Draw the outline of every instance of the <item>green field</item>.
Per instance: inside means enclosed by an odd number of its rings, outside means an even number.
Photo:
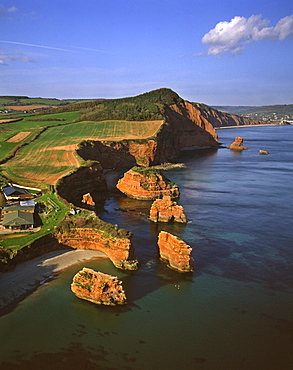
[[[2,164],[0,168],[4,176],[9,179],[20,184],[46,187],[46,185],[51,185],[55,184],[59,177],[64,175],[69,171],[79,166],[80,160],[75,152],[77,145],[83,140],[89,139],[94,140],[109,140],[138,139],[151,137],[155,135],[163,123],[163,120],[151,121],[137,121],[113,120],[98,122],[73,122],[79,117],[79,112],[65,112],[63,113],[37,115],[26,117],[23,120],[6,124],[0,124],[1,135],[0,148],[0,160],[10,155],[17,149],[17,153],[15,157]],[[7,142],[7,140],[14,140],[16,134],[30,132],[32,134],[27,136],[22,140],[16,143]]]

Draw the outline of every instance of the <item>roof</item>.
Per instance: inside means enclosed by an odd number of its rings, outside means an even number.
[[[34,223],[34,218],[32,213],[27,212],[17,210],[19,211],[15,211],[5,214],[3,218],[3,226],[16,226],[33,225]]]
[[[17,210],[22,211],[34,211],[35,207],[36,206],[20,206],[17,205],[13,206],[7,206],[2,209],[3,212],[6,212],[19,211]]]
[[[4,186],[6,187],[2,187],[2,189],[6,196],[14,196],[21,195],[30,194],[27,190],[19,187],[13,186]]]

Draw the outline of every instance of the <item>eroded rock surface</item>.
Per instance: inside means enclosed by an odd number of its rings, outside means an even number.
[[[79,298],[82,299],[87,300],[96,304],[110,305],[112,306],[117,305],[121,305],[126,304],[126,295],[124,291],[122,286],[122,282],[115,277],[101,272],[97,272],[91,269],[85,267],[75,275],[72,282],[71,287],[72,292]]]
[[[243,146],[243,141],[245,140],[241,137],[236,137],[234,142],[230,145],[229,149],[238,150],[247,150],[248,148]]]
[[[95,206],[95,202],[94,202],[92,197],[90,193],[86,193],[88,194],[84,194],[82,199],[82,203],[84,203],[90,206]]]
[[[161,197],[167,195],[172,198],[176,198],[180,195],[178,186],[173,183],[158,171],[151,168],[144,168],[134,167],[125,173],[123,178],[118,181],[117,188],[123,193],[132,198],[143,200],[153,200]]]
[[[131,240],[132,234],[126,230],[122,229],[118,229],[118,227],[107,223],[97,218],[90,221],[82,218],[80,219],[65,219],[54,234],[59,244],[77,249],[96,250],[105,253],[117,268],[128,270],[136,270],[138,267],[138,262],[134,257],[134,247]]]
[[[186,223],[186,217],[183,210],[183,207],[179,205],[174,201],[172,201],[170,196],[163,196],[163,198],[161,199],[156,199],[153,203],[150,209],[150,220],[154,222],[166,222],[173,221],[182,223]]]
[[[158,244],[160,256],[161,259],[168,262],[170,267],[180,272],[189,272],[193,271],[193,260],[191,257],[192,248],[183,241],[176,236],[164,231],[161,231],[158,237]]]

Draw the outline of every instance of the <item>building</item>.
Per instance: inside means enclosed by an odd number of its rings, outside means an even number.
[[[12,186],[9,185],[2,187],[2,190],[6,199],[6,200],[10,201],[21,200],[29,200],[34,198],[34,195],[29,192],[28,190],[17,186]]]
[[[21,211],[25,212],[34,213],[35,209],[35,205],[27,206],[11,205],[13,206],[5,206],[2,210],[2,214],[3,216],[8,213],[10,213],[16,211]]]
[[[13,210],[15,211],[8,212],[4,214],[2,225],[4,229],[16,230],[20,229],[18,230],[32,229],[34,225],[34,214],[30,212],[18,210]],[[11,207],[9,208],[13,208],[15,207]]]

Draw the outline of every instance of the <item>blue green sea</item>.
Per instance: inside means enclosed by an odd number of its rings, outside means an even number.
[[[237,152],[222,148],[217,150],[208,149],[184,152],[180,160],[186,167],[166,171],[165,175],[179,186],[181,195],[177,203],[183,206],[189,222],[185,224],[152,224],[147,217],[151,202],[130,200],[122,194],[107,199],[101,218],[133,232],[133,242],[140,265],[137,271],[118,271],[108,259],[99,259],[72,266],[39,288],[16,306],[14,310],[0,318],[0,369],[110,369],[175,370],[179,369],[228,370],[293,370],[293,291],[292,287],[293,235],[292,221],[293,211],[293,125],[222,129],[218,130],[219,141],[226,145],[231,144],[236,136],[243,137],[248,150]],[[128,298],[128,305],[121,307],[102,307],[76,298],[69,288],[74,274],[85,266],[117,276],[121,279]],[[194,273],[182,274],[168,268],[158,257],[156,242],[159,230],[165,230],[178,236],[193,248]],[[258,150],[267,150],[270,155],[260,155]]]

